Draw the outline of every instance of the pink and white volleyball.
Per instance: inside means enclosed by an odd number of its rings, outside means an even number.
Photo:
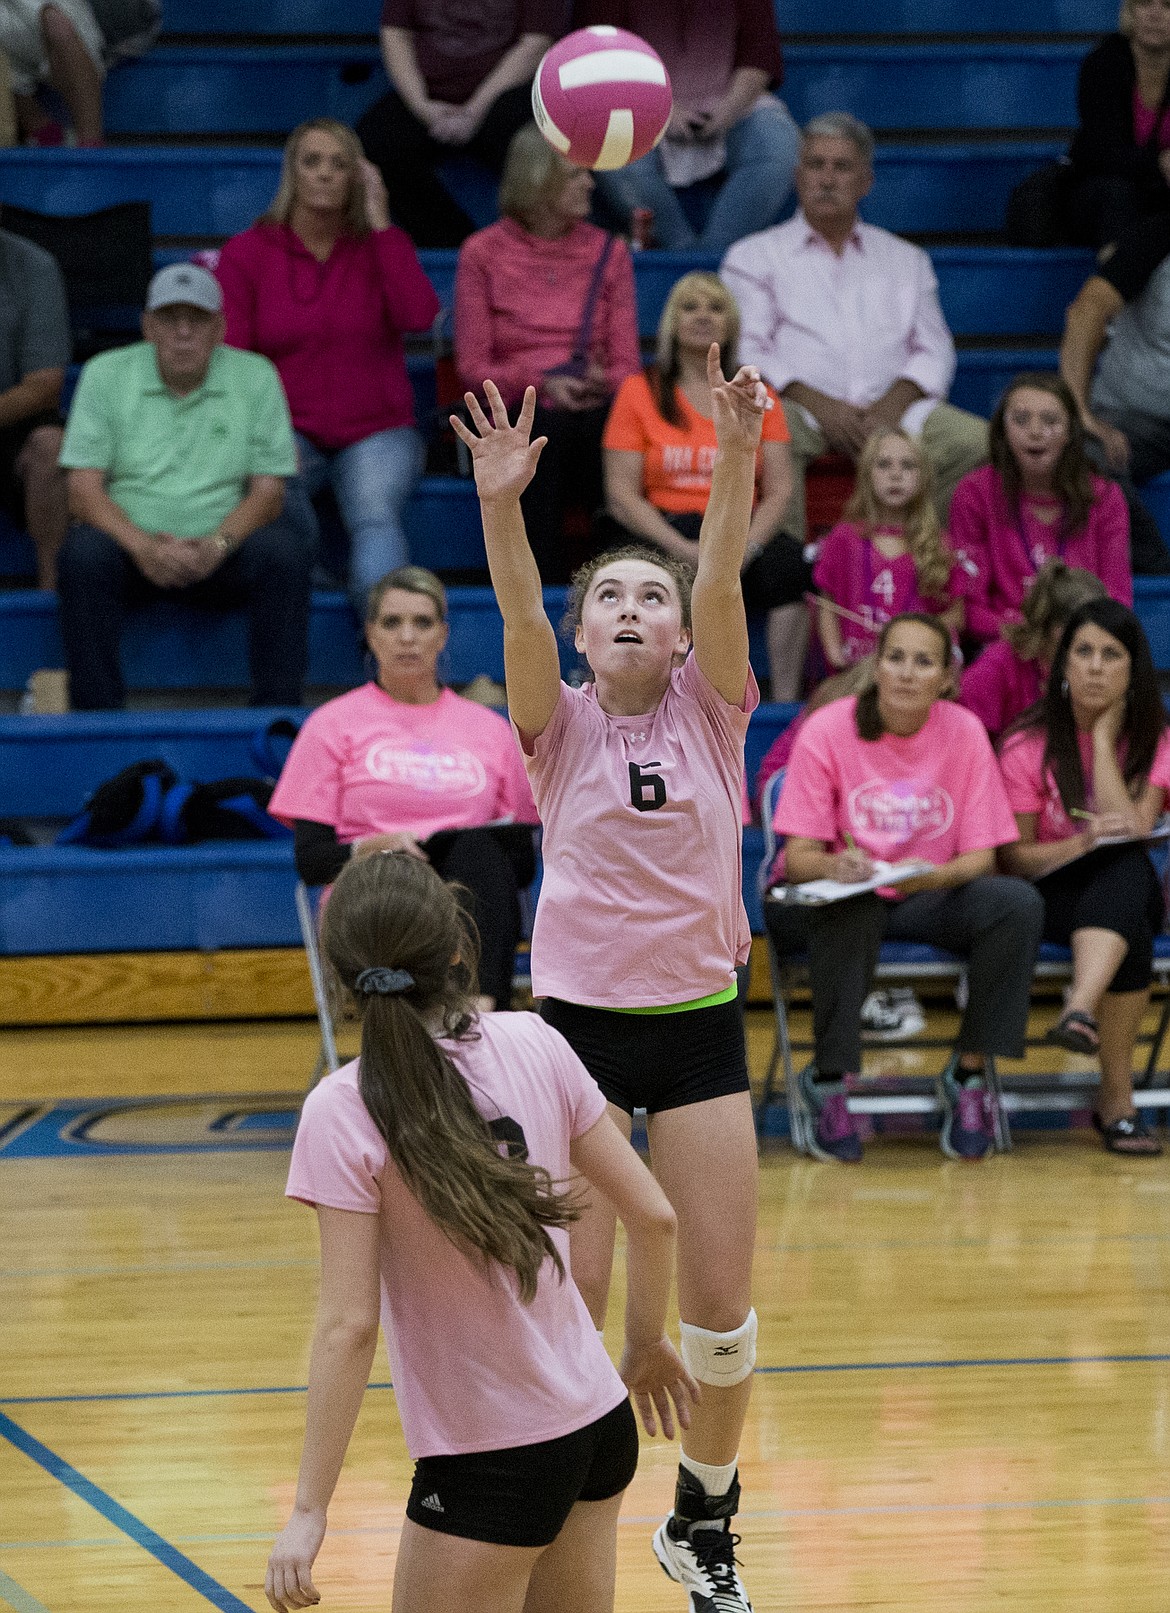
[[[532,98],[535,121],[546,139],[565,159],[579,167],[614,170],[649,153],[664,135],[673,105],[669,76],[658,54],[636,34],[615,27],[598,25],[577,30],[554,44],[543,56],[533,81]]]

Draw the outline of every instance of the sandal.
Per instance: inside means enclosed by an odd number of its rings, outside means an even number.
[[[1096,1021],[1090,1014],[1073,1009],[1063,1014],[1059,1021],[1046,1032],[1045,1041],[1069,1051],[1091,1056],[1099,1051],[1099,1033]]]
[[[1141,1112],[1121,1117],[1106,1126],[1095,1110],[1091,1112],[1094,1127],[1102,1137],[1105,1150],[1116,1154],[1155,1157],[1163,1154],[1162,1144],[1152,1132]]]

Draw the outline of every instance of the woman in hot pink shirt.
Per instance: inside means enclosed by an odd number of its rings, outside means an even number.
[[[1046,560],[1055,557],[1096,574],[1110,595],[1128,605],[1133,599],[1128,510],[1119,485],[1094,475],[1085,453],[1083,428],[1071,392],[1058,376],[1038,373],[1019,376],[998,405],[990,424],[990,464],[968,473],[956,487],[948,515],[951,543],[971,578],[966,605],[966,628],[975,638],[996,640],[1004,624],[1018,621],[1026,588]]]
[[[749,1400],[758,1326],[750,1298],[758,1159],[735,977],[751,946],[742,899],[741,826],[744,734],[759,696],[749,667],[747,625],[739,581],[752,511],[756,458],[768,396],[757,370],[744,369],[725,382],[714,342],[707,356],[718,449],[694,578],[684,563],[646,545],[620,547],[587,564],[575,578],[576,640],[596,679],[578,690],[561,681],[555,632],[544,613],[538,568],[526,538],[521,501],[544,445],[530,440],[537,397],[530,387],[514,428],[497,387],[485,385],[494,425],[469,395],[474,431],[455,425],[472,453],[492,577],[504,619],[508,700],[543,822],[544,875],[533,938],[533,986],[546,1020],[564,1033],[610,1101],[610,1113],[629,1136],[634,1108],[646,1108],[654,1165],[680,1220],[678,1284],[683,1356],[704,1392],[685,1435],[673,1513],[654,1534],[654,1551],[667,1574],[689,1588],[693,1604],[748,1611],[748,1598],[736,1571],[730,1521],[738,1508],[737,1449]],[[613,1214],[594,1199],[573,1239],[576,1278],[599,1327],[606,1314],[614,1241]]]
[[[1159,881],[1140,837],[1148,833],[1164,808],[1170,788],[1170,734],[1147,641],[1134,613],[1110,599],[1087,602],[1071,616],[1057,650],[1044,698],[1005,736],[1000,753],[1003,778],[1019,829],[1018,842],[1002,851],[1005,867],[1034,881],[1045,903],[1045,938],[1073,948],[1073,976],[1064,1011],[1048,1035],[1050,1042],[1100,1059],[1101,1085],[1094,1114],[1107,1149],[1124,1154],[1159,1154],[1162,1149],[1133,1103],[1132,1066],[1134,1049],[1149,997],[1153,940],[1162,923],[1164,907]],[[1101,845],[1114,836],[1127,837],[1129,844]]]
[[[386,575],[369,594],[365,635],[378,669],[375,680],[322,705],[307,718],[289,754],[269,806],[272,813],[294,827],[297,871],[308,885],[328,885],[351,858],[397,850],[432,862],[442,875],[469,889],[481,942],[479,970],[485,1007],[508,1006],[520,925],[518,892],[535,877],[532,826],[538,821],[519,751],[507,722],[496,713],[439,685],[436,664],[448,638],[446,595],[437,577],[421,568],[408,567]]]
[[[817,611],[818,632],[828,666],[840,671],[872,653],[880,627],[897,615],[917,612],[938,615],[956,638],[962,627],[966,574],[956,562],[940,529],[932,492],[929,465],[919,443],[901,429],[874,432],[867,441],[858,464],[856,488],[839,523],[820,541],[814,575],[816,587],[824,597]]]
[[[571,165],[551,148],[532,124],[512,140],[500,189],[501,220],[470,237],[460,249],[455,288],[454,354],[462,385],[478,394],[490,376],[511,408],[531,385],[538,389],[537,433],[549,439],[538,472],[524,494],[524,513],[532,547],[545,583],[566,583],[576,561],[589,553],[587,545],[572,549],[562,529],[565,509],[576,505],[589,515],[603,503],[601,440],[610,402],[621,381],[641,370],[633,270],[627,245],[587,222],[594,182],[589,172]]]
[[[979,717],[993,739],[1005,731],[1014,720],[1041,698],[1051,664],[1068,619],[1081,604],[1105,594],[1102,583],[1090,573],[1053,558],[1040,567],[1021,604],[1021,621],[1004,625],[1001,639],[985,648],[975,661],[963,671],[960,702]]]
[[[1031,979],[1044,911],[1027,882],[995,874],[995,849],[1017,837],[988,738],[977,718],[946,698],[953,691],[952,644],[945,626],[931,616],[901,616],[885,625],[877,642],[874,685],[862,694],[827,706],[806,721],[795,745],[773,819],[777,832],[786,836],[786,875],[791,885],[827,878],[850,885],[872,878],[875,862],[923,861],[933,871],[892,887],[818,906],[767,905],[768,926],[780,953],[809,950],[816,1052],[800,1083],[815,1117],[813,1148],[818,1157],[855,1162],[862,1147],[844,1095],[845,1076],[860,1070],[862,1013],[883,939],[925,942],[958,954],[968,962],[968,999],[954,1050],[939,1081],[943,1111],[942,1148],[953,1158],[980,1159],[991,1145],[993,1118],[982,1074],[985,1057],[1023,1055]]]
[[[326,1513],[361,1404],[382,1319],[403,1432],[416,1468],[397,1556],[393,1603],[414,1613],[512,1613],[524,1603],[577,1613],[613,1610],[617,1512],[637,1461],[637,1433],[626,1390],[633,1391],[649,1433],[687,1423],[696,1387],[664,1334],[676,1221],[665,1196],[606,1115],[604,1097],[562,1038],[533,1015],[477,1017],[468,995],[474,942],[451,889],[423,862],[393,854],[350,865],[340,876],[324,915],[323,950],[334,977],[355,1001],[362,1021],[361,1058],[328,1076],[308,1096],[298,1128],[286,1192],[318,1210],[322,1292],[310,1365],[307,1425],[294,1511],[271,1554],[264,1590],[278,1613],[319,1601],[310,1573],[326,1531]],[[626,1224],[630,1246],[626,1343],[619,1378],[571,1277],[567,1231],[579,1208],[563,1185],[572,1169],[606,1196]]]
[[[423,468],[423,445],[414,423],[413,395],[406,369],[401,333],[429,330],[441,307],[407,234],[391,226],[384,187],[376,169],[364,159],[351,129],[325,117],[301,125],[287,141],[281,187],[268,213],[255,226],[225,243],[215,270],[223,288],[227,343],[266,355],[280,372],[297,434],[300,477],[288,485],[289,508],[301,522],[316,526],[309,501],[330,481],[350,540],[350,588],[361,612],[370,585],[409,557],[400,516]]]

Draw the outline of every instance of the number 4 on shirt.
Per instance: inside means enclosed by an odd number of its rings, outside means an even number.
[[[664,804],[667,798],[664,779],[658,774],[643,770],[636,762],[629,762],[629,768],[631,803],[637,810],[644,812],[656,810]],[[662,766],[658,761],[646,764],[647,768]]]

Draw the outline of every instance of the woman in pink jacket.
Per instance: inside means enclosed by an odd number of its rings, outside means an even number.
[[[591,515],[603,502],[601,439],[612,397],[623,380],[641,371],[633,271],[627,245],[587,222],[594,182],[589,172],[567,163],[530,124],[512,139],[500,189],[501,221],[471,236],[460,250],[455,289],[455,356],[462,386],[479,394],[490,376],[511,408],[518,405],[528,384],[537,388],[538,404],[533,433],[548,439],[536,474],[522,501],[529,538],[544,583],[566,583],[575,566],[591,556],[587,543],[573,546],[562,530],[565,507],[577,507]]]
[[[1083,431],[1076,405],[1065,383],[1055,374],[1027,373],[1016,378],[995,411],[990,426],[990,463],[967,474],[956,488],[949,512],[950,543],[972,578],[966,606],[966,631],[985,641],[999,639],[1002,626],[1020,621],[1022,601],[1031,581],[1046,561],[1056,558],[1095,574],[1113,598],[1132,605],[1133,589],[1129,545],[1129,517],[1124,497],[1118,485],[1094,475],[1085,453]]]
[[[425,449],[414,423],[413,396],[405,364],[401,333],[430,329],[441,307],[407,234],[391,225],[384,186],[376,168],[364,159],[353,131],[332,119],[319,118],[300,125],[287,141],[280,187],[271,208],[253,227],[225,243],[216,271],[224,292],[227,343],[266,355],[280,372],[296,430],[301,477],[289,485],[287,497],[296,515],[315,525],[309,501],[330,481],[350,540],[349,588],[362,619],[366,594],[374,582],[409,559],[400,516],[422,470]]]

